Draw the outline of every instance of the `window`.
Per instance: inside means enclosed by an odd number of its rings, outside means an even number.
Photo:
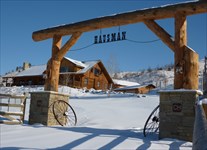
[[[25,85],[25,82],[24,81],[20,81],[20,85]]]
[[[84,85],[88,85],[88,78],[85,78],[84,81]]]
[[[100,87],[100,82],[98,80],[97,84],[97,87]]]
[[[99,69],[95,68],[94,67],[94,71],[93,69],[95,75],[98,76],[102,73],[101,72]]]
[[[60,72],[69,72],[69,68],[64,66],[62,67],[60,67]]]
[[[32,80],[28,81],[28,85],[32,85],[32,81],[30,81]]]
[[[75,77],[75,81],[80,81],[80,77],[76,76]]]
[[[108,84],[105,84],[105,90],[108,89]]]

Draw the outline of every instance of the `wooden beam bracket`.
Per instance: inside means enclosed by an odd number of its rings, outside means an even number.
[[[55,57],[56,60],[61,61],[62,59],[69,50],[77,41],[80,37],[82,33],[78,32],[73,34],[72,34],[71,38],[63,45],[65,46],[62,46],[62,47],[57,53]]]
[[[145,20],[144,23],[146,26],[160,38],[174,53],[175,51],[175,44],[174,40],[173,40],[171,35],[166,31],[158,24],[153,20]]]

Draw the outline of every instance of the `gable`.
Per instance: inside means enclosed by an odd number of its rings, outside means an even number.
[[[62,61],[66,60],[67,61],[68,61],[78,67],[83,68],[87,66],[82,62],[77,60],[76,60],[66,57],[64,57]]]
[[[113,81],[111,77],[108,73],[108,72],[105,67],[101,61],[100,60],[97,64],[100,68],[102,73],[104,74],[108,81],[108,82],[113,83]]]
[[[63,58],[60,65],[60,73],[65,72],[76,72],[82,69],[83,67],[72,62],[68,59],[64,58]]]

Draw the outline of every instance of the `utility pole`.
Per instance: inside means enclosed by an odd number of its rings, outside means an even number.
[[[203,78],[203,94],[204,98],[207,98],[207,56],[206,56],[204,61],[205,61],[204,65]]]

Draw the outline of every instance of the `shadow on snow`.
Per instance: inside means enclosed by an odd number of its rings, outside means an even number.
[[[70,128],[62,127],[51,127],[59,130],[63,130],[73,132],[79,133],[83,133],[87,136],[82,137],[64,145],[59,147],[54,148],[50,148],[49,150],[60,149],[71,149],[76,147],[97,137],[108,137],[113,137],[112,141],[110,141],[106,144],[98,148],[99,149],[112,149],[114,148],[123,142],[128,139],[133,140],[137,140],[137,143],[138,147],[135,149],[139,150],[142,150],[150,148],[152,144],[152,140],[153,141],[155,145],[157,140],[158,142],[158,134],[151,135],[147,137],[144,137],[142,131],[144,130],[135,130],[137,129],[131,130],[109,129],[92,128],[88,127],[74,127]],[[160,144],[169,145],[169,149],[172,150],[181,148],[179,147],[185,143],[185,141],[181,141],[175,140],[170,139],[170,144],[166,144],[168,143],[163,141],[168,141],[168,139],[163,139],[162,141],[165,143],[160,142],[156,143],[159,145]],[[29,148],[15,147],[3,147],[0,149],[5,150],[23,149],[27,149]],[[138,143],[139,142],[141,142],[141,144]]]

